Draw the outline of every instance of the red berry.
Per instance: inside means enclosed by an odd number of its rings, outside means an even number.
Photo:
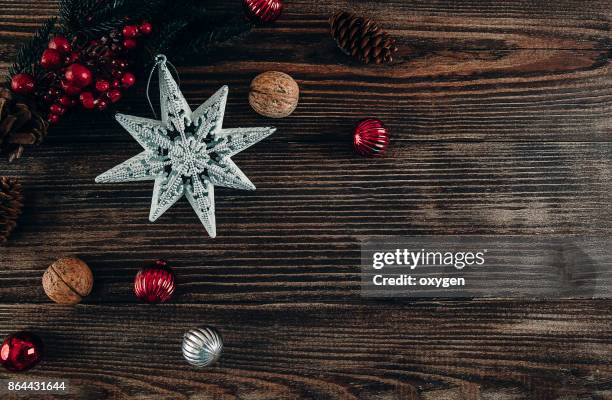
[[[114,88],[119,88],[121,84],[119,80],[118,79],[114,79],[111,83],[111,87]]]
[[[125,25],[122,31],[124,37],[127,38],[133,38],[137,37],[139,33],[139,29],[137,26],[133,25]]]
[[[51,49],[56,50],[61,53],[67,53],[71,51],[71,46],[67,39],[65,37],[61,36],[56,36],[52,38],[48,44],[48,48]]]
[[[54,124],[58,123],[60,119],[60,117],[58,114],[50,113],[49,113],[48,117],[48,121],[49,123]]]
[[[40,62],[43,68],[48,69],[52,69],[56,68],[61,65],[62,59],[61,54],[57,50],[51,49],[45,49],[42,55]]]
[[[100,98],[100,99],[95,100],[95,104],[98,110],[102,111],[106,109],[108,105],[108,102],[105,100]]]
[[[108,91],[107,95],[111,103],[115,103],[120,100],[122,95],[120,90],[115,89]]]
[[[95,103],[93,95],[91,92],[83,92],[79,97],[79,99],[83,107],[87,109],[92,109],[95,107]]]
[[[11,88],[13,92],[24,95],[30,94],[34,92],[35,88],[35,82],[34,78],[30,75],[25,73],[21,73],[13,76],[11,80]]]
[[[133,39],[125,39],[123,42],[123,47],[128,50],[134,49],[137,45],[137,41]]]
[[[73,101],[69,96],[65,95],[63,95],[58,100],[61,105],[67,108],[68,107],[72,106],[73,102]]]
[[[106,92],[109,90],[110,86],[109,82],[106,80],[97,80],[95,86],[96,90],[101,93]]]
[[[121,79],[121,82],[124,88],[129,88],[135,84],[136,80],[135,75],[129,72],[126,72]]]
[[[70,65],[65,72],[65,78],[69,83],[78,87],[85,87],[92,83],[92,72],[86,67],[80,64],[75,64]]]
[[[50,108],[50,112],[57,115],[63,115],[65,111],[65,108],[58,104],[52,104]]]
[[[81,88],[65,81],[61,81],[61,86],[65,93],[72,96],[72,95],[76,95],[80,93],[81,92]]]
[[[143,35],[148,35],[152,33],[152,24],[146,21],[145,21],[140,25],[139,30]]]

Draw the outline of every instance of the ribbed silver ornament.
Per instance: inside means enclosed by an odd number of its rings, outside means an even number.
[[[198,367],[206,367],[218,360],[222,352],[223,346],[223,341],[221,336],[218,331],[211,327],[205,327],[188,330],[183,337],[182,349],[183,355],[187,362],[192,365]]]

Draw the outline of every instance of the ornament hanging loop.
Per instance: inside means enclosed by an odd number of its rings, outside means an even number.
[[[146,92],[146,97],[151,110],[155,118],[157,118],[157,116],[150,97],[149,93],[150,85],[152,78],[155,69],[162,65],[168,64],[172,69],[174,73],[177,78],[177,84],[180,90],[180,77],[176,68],[171,62],[167,60],[167,57],[163,54],[159,54],[154,57],[155,63],[151,70],[147,81]]]

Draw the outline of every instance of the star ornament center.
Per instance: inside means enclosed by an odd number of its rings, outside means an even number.
[[[236,154],[272,134],[276,128],[264,127],[223,129],[222,125],[229,87],[224,86],[196,110],[192,111],[167,67],[165,57],[158,55],[156,65],[158,69],[160,92],[161,121],[117,113],[116,119],[141,145],[144,151],[96,177],[96,183],[129,182],[153,180],[154,186],[149,221],[154,222],[179,199],[185,195],[210,237],[216,237],[214,186],[248,190],[255,190],[255,186],[230,158]]]

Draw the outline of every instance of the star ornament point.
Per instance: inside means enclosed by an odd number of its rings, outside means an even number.
[[[225,85],[193,112],[190,108],[168,69],[164,58],[158,61],[160,88],[161,120],[150,119],[117,113],[115,118],[134,138],[143,148],[142,152],[94,178],[97,183],[120,183],[153,180],[154,184],[149,220],[154,222],[182,197],[186,197],[210,236],[216,237],[214,187],[218,186],[244,190],[255,190],[255,186],[230,158],[236,154],[274,133],[276,129],[272,127],[236,128],[224,129],[222,127],[229,88]]]

